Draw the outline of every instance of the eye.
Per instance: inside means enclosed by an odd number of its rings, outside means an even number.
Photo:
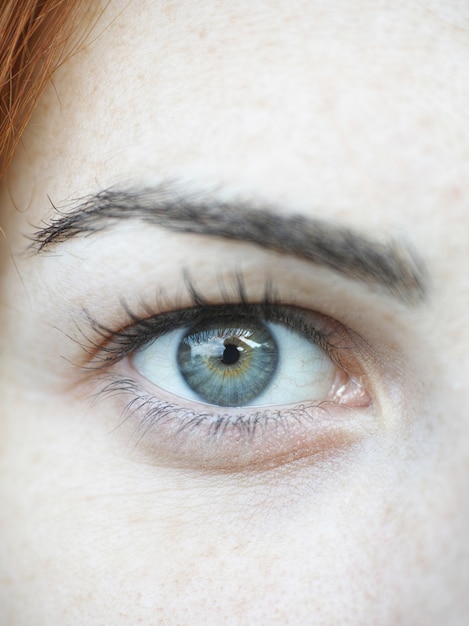
[[[303,458],[321,457],[350,445],[379,424],[371,412],[372,400],[367,388],[365,371],[362,365],[362,347],[357,337],[339,322],[327,316],[294,306],[270,302],[209,305],[198,299],[197,306],[160,313],[141,319],[127,310],[129,324],[117,331],[111,331],[93,321],[93,329],[101,336],[103,345],[96,356],[100,380],[106,380],[106,385],[98,390],[98,397],[111,399],[122,416],[118,425],[138,434],[138,447],[148,451],[153,461],[201,470],[233,471],[275,466]]]
[[[337,368],[327,354],[317,344],[285,324],[267,322],[251,317],[238,316],[198,321],[188,327],[167,333],[138,350],[133,361],[137,370],[152,383],[185,399],[225,407],[284,405],[300,401],[323,400],[329,397],[337,374]],[[290,312],[290,318],[295,316]]]

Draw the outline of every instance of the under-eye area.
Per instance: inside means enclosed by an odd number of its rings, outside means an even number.
[[[130,431],[132,441],[151,455],[156,463],[212,469],[232,470],[274,466],[299,459],[322,456],[343,449],[377,426],[377,422],[357,337],[340,323],[322,314],[268,300],[258,303],[245,302],[200,305],[199,297],[199,305],[146,317],[142,320],[126,311],[132,319],[127,326],[112,331],[93,319],[92,326],[99,339],[94,339],[94,351],[88,367],[100,386],[93,396],[96,401],[112,402],[114,415],[118,415],[118,430]]]

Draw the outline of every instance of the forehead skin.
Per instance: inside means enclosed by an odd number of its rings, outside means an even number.
[[[282,211],[335,219],[370,235],[402,235],[422,253],[432,276],[430,302],[414,316],[416,340],[409,339],[409,351],[429,377],[414,391],[419,410],[441,422],[432,468],[421,484],[408,477],[411,462],[395,467],[386,457],[374,459],[377,478],[359,467],[343,479],[347,496],[339,500],[337,487],[329,502],[315,482],[299,506],[294,493],[277,503],[278,526],[265,519],[272,504],[261,484],[246,507],[255,520],[251,526],[239,511],[208,508],[203,495],[187,490],[192,509],[166,487],[167,474],[144,476],[141,493],[119,499],[116,484],[105,483],[96,501],[85,486],[93,481],[68,463],[39,482],[39,495],[28,496],[28,485],[48,466],[39,428],[30,417],[36,410],[45,420],[61,403],[22,395],[25,382],[3,357],[5,411],[38,429],[37,438],[18,426],[18,420],[8,420],[9,438],[0,449],[3,470],[18,470],[14,480],[0,476],[10,511],[1,517],[0,544],[15,546],[19,574],[4,594],[12,613],[40,625],[81,623],[70,615],[85,615],[87,624],[382,624],[463,626],[468,614],[469,11],[465,2],[335,0],[193,1],[111,0],[93,34],[90,43],[62,66],[41,100],[1,189],[2,227],[22,278],[4,253],[1,303],[4,329],[12,327],[25,293],[40,301],[40,280],[33,259],[23,259],[24,234],[51,214],[47,196],[58,204],[119,183],[153,184],[161,180],[180,178],[205,188],[223,186],[225,195],[250,194],[267,199]],[[18,340],[2,336],[5,353],[10,356],[41,339],[34,318]],[[395,496],[400,481],[409,483],[404,506]],[[73,490],[81,505],[61,508],[59,493],[68,501]],[[29,503],[36,498],[41,520],[30,520]],[[105,471],[119,466],[110,452]],[[41,497],[52,506],[41,511]]]
[[[466,11],[438,2],[337,2],[331,9],[318,2],[271,3],[111,2],[90,46],[67,63],[57,75],[27,132],[13,172],[19,171],[33,183],[15,191],[14,201],[23,207],[27,203],[43,218],[45,204],[32,198],[39,179],[56,203],[106,186],[136,181],[152,183],[166,177],[187,179],[209,187],[223,184],[234,192],[263,194],[289,211],[314,210],[317,215],[342,219],[367,231],[403,233],[427,255],[430,248],[434,272],[444,278],[447,273],[449,236],[452,250],[463,254],[467,243],[464,230],[451,228],[453,221],[465,219],[469,166],[466,117],[468,100]],[[454,262],[450,270],[455,279],[464,280],[464,267]]]
[[[71,159],[69,145],[73,143],[73,185],[85,191],[103,182],[178,174],[242,186],[269,189],[269,195],[305,205],[340,209],[350,206],[357,212],[383,207],[379,214],[380,228],[401,222],[404,217],[450,204],[453,211],[467,173],[467,145],[462,141],[468,93],[466,67],[467,33],[438,17],[435,3],[335,2],[333,10],[315,2],[218,3],[206,2],[111,3],[104,17],[114,18],[88,49],[63,67],[41,106],[26,140],[32,162],[31,141],[43,156],[45,135],[51,144],[46,170],[40,173],[57,186],[64,155]],[[62,181],[61,195],[67,195],[71,180]]]
[[[338,2],[328,9],[320,2],[195,2],[143,2],[111,1],[92,37],[92,43],[59,71],[29,127],[7,183],[13,200],[8,206],[28,207],[28,225],[37,224],[51,211],[44,199],[46,194],[57,204],[115,184],[152,184],[166,178],[187,180],[203,188],[224,187],[228,193],[261,196],[289,211],[342,220],[366,234],[402,234],[419,249],[440,289],[436,307],[443,306],[449,291],[460,308],[468,305],[466,273],[467,230],[454,225],[467,222],[469,175],[469,146],[466,115],[469,103],[467,9],[443,2]],[[455,315],[450,322],[455,333],[462,330],[466,320]],[[465,377],[458,363],[452,377],[463,386]],[[467,358],[464,343],[460,341],[458,357]],[[18,174],[22,184],[13,184]]]

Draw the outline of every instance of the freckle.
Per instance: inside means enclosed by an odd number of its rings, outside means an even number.
[[[454,201],[458,201],[462,198],[463,194],[463,189],[459,186],[452,186],[448,191],[448,195],[450,199]]]

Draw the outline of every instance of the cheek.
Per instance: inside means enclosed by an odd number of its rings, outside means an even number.
[[[312,615],[326,623],[376,623],[393,626],[398,622],[435,624],[434,615],[455,614],[466,602],[460,547],[467,544],[456,491],[447,490],[452,478],[443,459],[428,455],[426,463],[409,460],[400,440],[392,444],[377,438],[347,457],[347,463],[270,472],[268,476],[194,475],[193,471],[154,468],[123,456],[107,433],[89,429],[96,415],[85,416],[67,407],[66,403],[24,394],[18,404],[18,394],[11,390],[4,393],[8,439],[3,442],[2,464],[10,471],[0,476],[4,501],[0,539],[3,570],[12,582],[3,604],[25,623],[33,623],[45,610],[53,623],[68,623],[74,616],[90,624],[99,619],[118,625],[141,619],[143,623],[154,623],[156,614],[162,623],[219,623],[225,619],[240,623],[309,623]]]

